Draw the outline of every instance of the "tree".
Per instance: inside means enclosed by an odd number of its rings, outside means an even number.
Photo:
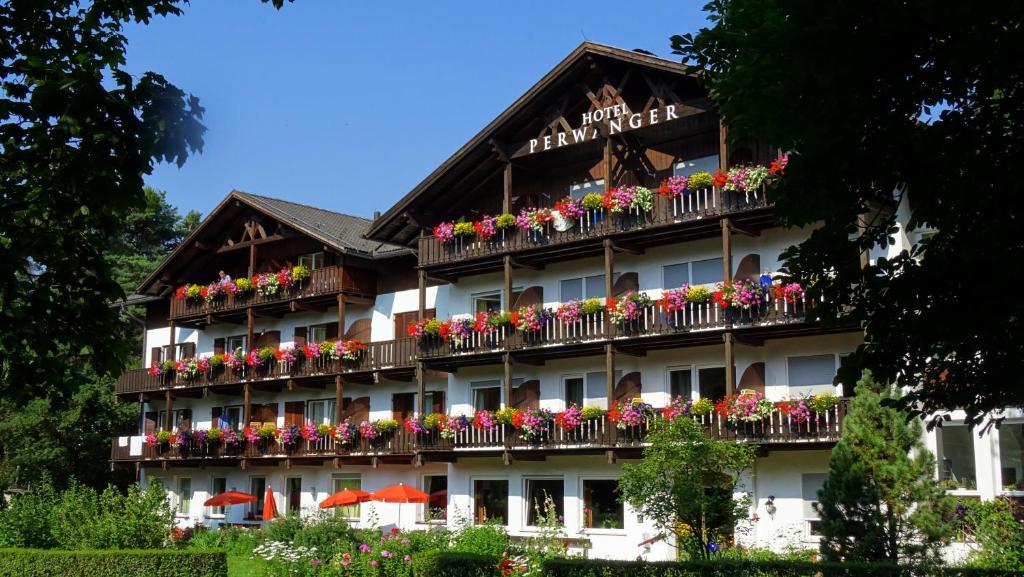
[[[793,150],[785,177],[770,193],[781,225],[818,227],[809,238],[785,254],[787,268],[797,276],[819,280],[808,292],[826,302],[817,313],[825,322],[854,321],[864,326],[865,342],[844,364],[840,378],[852,383],[864,367],[875,367],[880,380],[911,389],[902,399],[905,408],[926,413],[964,407],[971,423],[981,422],[992,409],[1024,404],[1024,389],[1005,385],[1015,381],[1024,351],[1024,300],[998,297],[999,287],[1018,287],[1024,279],[1024,244],[1019,233],[1024,194],[1024,169],[1016,153],[1024,147],[1024,67],[1011,48],[1024,44],[1024,3],[1006,2],[987,5],[984,10],[951,0],[851,1],[712,0],[706,7],[711,25],[695,34],[672,37],[672,47],[688,62],[699,67],[734,142],[757,140]],[[894,207],[907,196],[912,210],[911,226],[935,231],[909,251],[862,267],[858,257],[873,247],[886,248],[894,234]]]
[[[900,561],[933,559],[942,541],[952,534],[951,516],[952,506],[939,483],[934,478],[935,460],[922,441],[923,429],[919,421],[908,418],[907,414],[885,402],[898,398],[896,388],[876,384],[870,371],[865,371],[857,384],[849,412],[843,422],[843,434],[830,456],[829,475],[819,493],[819,511],[821,518],[821,553],[828,560]]]
[[[646,517],[654,521],[658,528],[675,536],[675,546],[696,560],[710,556],[709,544],[723,542],[732,531],[737,521],[745,516],[749,504],[734,497],[742,474],[751,468],[755,459],[754,446],[710,439],[706,436],[701,425],[691,419],[683,418],[662,422],[648,434],[649,445],[643,451],[644,458],[637,464],[625,464],[619,486],[622,500]]]

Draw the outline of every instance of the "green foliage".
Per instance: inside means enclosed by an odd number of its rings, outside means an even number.
[[[829,465],[829,475],[818,495],[822,534],[821,553],[825,559],[903,562],[909,560],[932,560],[936,558],[940,544],[954,532],[950,523],[952,504],[934,477],[935,460],[922,441],[922,427],[919,421],[909,420],[906,413],[893,406],[900,393],[892,387],[880,387],[874,381],[870,371],[865,371],[855,390],[850,410],[844,421],[842,437],[832,452]]]
[[[58,494],[46,485],[13,499],[9,507],[0,511],[0,545],[37,548],[86,549],[145,549],[162,547],[168,539],[173,517],[163,489],[158,483],[153,482],[143,492],[134,484],[124,493],[111,486],[101,493],[75,482],[64,492]]]
[[[413,576],[418,577],[494,577],[497,573],[496,567],[499,559],[497,556],[465,552],[453,552],[435,551],[415,556],[413,564]]]
[[[648,435],[649,446],[644,448],[644,459],[636,464],[625,464],[619,484],[622,499],[664,531],[673,534],[679,547],[692,558],[700,559],[709,556],[708,543],[725,543],[737,520],[746,516],[747,503],[733,498],[741,473],[750,469],[754,461],[754,446],[710,439],[706,436],[701,425],[690,419],[664,421]]]
[[[496,522],[489,522],[479,525],[465,524],[452,537],[452,551],[467,553],[474,553],[482,555],[498,556],[509,549],[509,538],[505,526]]]
[[[906,407],[931,413],[938,409],[965,409],[971,422],[983,420],[987,411],[1024,404],[1024,388],[1006,385],[1017,380],[1024,351],[1024,301],[994,297],[985,280],[997,270],[1007,286],[1019,286],[1023,273],[1005,265],[1024,261],[1019,231],[1024,201],[1024,170],[1017,151],[1024,149],[1024,83],[1019,60],[1004,48],[1024,45],[1024,4],[999,1],[980,11],[965,3],[945,0],[790,2],[771,0],[713,0],[706,5],[710,24],[696,35],[673,36],[672,49],[699,70],[729,129],[729,138],[737,147],[754,140],[793,151],[784,177],[770,193],[778,220],[785,226],[814,225],[814,233],[784,255],[787,269],[798,277],[817,280],[807,294],[824,302],[814,313],[828,323],[843,317],[865,332],[864,344],[845,362],[839,379],[853,383],[862,368],[874,368],[881,380],[910,389],[902,401]],[[862,269],[859,256],[872,246],[884,252],[900,232],[894,228],[897,200],[910,195],[911,228],[935,230],[905,254],[877,259]]]
[[[223,551],[177,550],[62,551],[56,550],[0,549],[0,577],[105,577],[109,576],[184,577],[227,577],[227,557]]]
[[[999,577],[1021,574],[1018,567],[1017,572],[951,567],[923,566],[852,562],[840,563],[815,563],[799,561],[739,561],[714,558],[714,560],[678,562],[613,561],[585,559],[551,560],[545,563],[543,569],[544,577],[823,577]]]
[[[1014,516],[1011,501],[1004,499],[972,503],[966,513],[965,524],[971,528],[970,536],[980,548],[969,558],[969,565],[1010,570],[1020,570],[1024,565],[1024,525]]]

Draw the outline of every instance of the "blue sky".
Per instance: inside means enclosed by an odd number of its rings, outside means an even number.
[[[584,39],[629,49],[642,48],[670,58],[670,35],[695,31],[705,23],[701,0],[631,4],[552,0],[523,2],[354,2],[299,0],[278,11],[255,0],[199,1],[185,8],[185,15],[128,28],[128,69],[136,74],[152,69],[201,99],[207,128],[204,152],[189,159],[183,168],[161,164],[147,182],[167,192],[169,201],[183,211],[195,209],[205,214],[233,188],[369,217],[374,210],[385,210],[519,96]]]

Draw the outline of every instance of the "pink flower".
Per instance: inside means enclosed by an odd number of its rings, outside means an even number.
[[[320,564],[320,560],[315,558],[310,561],[311,566],[315,567],[319,565]]]
[[[366,544],[364,543],[359,546],[359,551],[362,553],[366,553],[370,552],[371,548]]]
[[[378,564],[377,560],[371,560],[370,565],[377,568]]]
[[[384,558],[388,558],[392,557],[392,553],[391,552],[387,550],[383,550],[381,553],[381,557]]]
[[[403,559],[406,563],[410,563],[411,561],[411,556],[407,554],[403,557]]]

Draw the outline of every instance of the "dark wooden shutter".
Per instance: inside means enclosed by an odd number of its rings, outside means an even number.
[[[223,413],[223,407],[212,407],[211,412],[211,428],[220,428],[219,420]]]
[[[255,344],[254,348],[258,348],[269,347],[275,349],[279,348],[280,342],[280,331],[275,330],[273,331],[266,331],[255,339]]]
[[[338,338],[338,323],[326,323],[326,339],[332,341]]]
[[[623,376],[616,385],[613,392],[615,399],[613,400],[625,403],[630,401],[635,398],[640,397],[642,387],[641,382],[641,372],[631,372]]]
[[[739,381],[739,390],[750,389],[763,395],[765,392],[765,362],[755,362],[748,366],[743,373]]]
[[[305,402],[303,401],[287,401],[285,404],[285,426],[301,426],[304,424]]]
[[[432,391],[432,403],[429,409],[432,413],[445,414],[445,391]]]
[[[191,430],[192,426],[192,413],[191,409],[181,409],[181,418],[179,428],[181,430]]]
[[[415,399],[415,393],[394,393],[392,397],[392,410],[393,414],[392,418],[401,422],[407,417],[412,416],[414,411]]]
[[[759,254],[748,254],[742,258],[737,266],[735,274],[733,278],[734,281],[751,279],[758,282],[761,267]]]
[[[295,327],[293,338],[295,348],[300,348],[307,344],[307,327],[301,326],[303,327]]]
[[[216,355],[220,355],[225,353],[226,339],[224,338],[215,338],[213,342],[213,353]]]
[[[158,346],[159,347],[151,347],[151,364],[158,364],[162,363],[163,359],[163,348]]]
[[[146,434],[155,433],[157,429],[158,412],[154,411],[146,411],[144,417],[144,433]]]
[[[343,422],[351,416],[352,403],[352,399],[348,397],[344,397],[342,400],[342,409],[340,415],[340,421],[338,422]]]
[[[528,408],[539,409],[540,388],[540,384],[539,380],[533,379],[525,382],[512,390],[511,406],[524,410]]]
[[[195,358],[196,348],[196,343],[191,342],[187,342],[182,344],[182,359]]]
[[[370,404],[370,399],[368,396],[353,399],[350,408],[350,415],[354,421],[359,422],[366,420],[369,420]]]
[[[419,319],[419,310],[396,313],[394,314],[395,324],[395,337],[399,338],[407,335],[407,329],[408,325],[416,323]],[[436,309],[432,308],[430,309],[425,309],[425,318],[436,318]]]
[[[543,286],[531,286],[522,291],[516,299],[512,311],[524,307],[532,306],[538,304],[543,304]]]
[[[278,407],[278,403],[269,403],[260,405],[258,413],[258,422],[276,424],[277,420]]]
[[[345,337],[346,340],[352,340],[354,339],[366,343],[370,342],[371,338],[371,319],[360,319],[353,322],[346,332]]]
[[[614,283],[612,289],[612,297],[619,297],[629,292],[639,292],[638,272],[628,272],[620,275],[618,279]]]

